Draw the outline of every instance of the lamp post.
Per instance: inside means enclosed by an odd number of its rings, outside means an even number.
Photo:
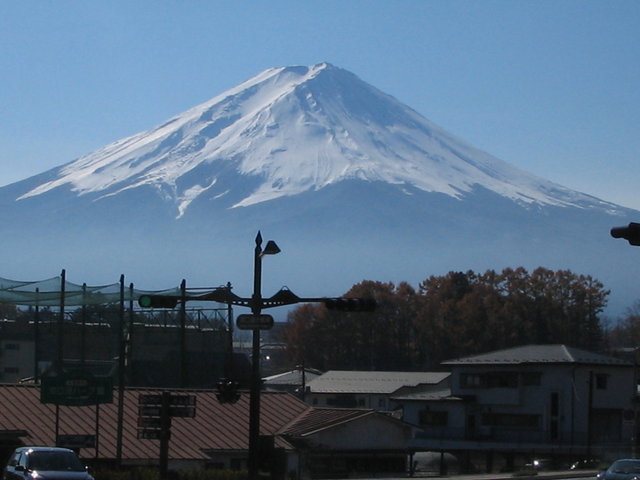
[[[248,471],[250,480],[256,480],[258,477],[258,469],[260,441],[259,437],[260,433],[260,394],[261,386],[260,363],[260,328],[253,328],[252,337],[252,364],[250,394],[249,433],[249,448]],[[280,249],[274,241],[268,241],[263,251],[262,248],[262,237],[259,231],[255,240],[256,245],[254,255],[254,285],[253,294],[251,300],[251,311],[254,316],[260,315],[263,305],[263,301],[261,292],[262,258],[265,255],[273,255],[279,253]]]

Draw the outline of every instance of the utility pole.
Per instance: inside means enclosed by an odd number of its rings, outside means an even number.
[[[252,328],[252,363],[250,393],[249,443],[248,471],[250,480],[257,480],[259,467],[260,453],[260,395],[261,385],[260,362],[260,328]],[[262,237],[259,231],[255,239],[254,262],[254,283],[253,294],[251,298],[251,310],[254,318],[259,318],[262,310],[261,278],[262,274],[262,256],[280,253],[280,249],[274,241],[269,241],[263,251],[262,246]]]

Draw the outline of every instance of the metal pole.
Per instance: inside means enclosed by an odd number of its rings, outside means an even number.
[[[180,317],[180,377],[179,384],[182,389],[188,386],[188,372],[187,363],[186,340],[186,281],[187,280],[183,279],[180,288],[181,294]]]
[[[65,300],[66,272],[63,268],[61,273],[60,296],[60,308],[58,322],[58,341],[57,362],[56,371],[58,375],[62,374],[63,370],[63,339]]]
[[[228,333],[228,343],[227,347],[228,351],[227,356],[227,362],[225,372],[225,378],[228,380],[232,380],[234,376],[234,367],[233,363],[234,359],[233,344],[233,310],[231,300],[231,294],[232,286],[229,281],[226,286],[228,296],[227,311]]]
[[[87,286],[84,282],[82,288],[83,296],[83,300],[81,310],[81,323],[82,321],[81,330],[81,351],[80,356],[81,368],[84,372],[86,360],[86,321],[87,315],[86,300]]]
[[[34,316],[34,335],[35,339],[34,354],[34,380],[37,385],[39,382],[39,356],[40,346],[39,323],[39,288],[36,288],[36,302]]]
[[[162,424],[160,437],[160,451],[159,455],[160,477],[161,480],[166,480],[168,477],[169,442],[171,423],[170,409],[171,397],[171,393],[167,391],[162,392],[161,415],[161,424]]]
[[[124,397],[124,341],[123,337],[124,331],[125,303],[125,294],[124,275],[120,276],[120,297],[118,335],[117,345],[119,350],[118,369],[118,393],[117,416],[116,460],[117,467],[120,468],[122,463],[123,436]]]
[[[134,304],[134,284],[130,282],[129,289],[130,298],[129,303],[129,325],[127,334],[126,353],[125,359],[126,363],[125,367],[126,371],[125,381],[129,386],[135,385],[133,377],[133,367],[131,366],[133,362],[133,341],[135,317]]]
[[[249,445],[248,471],[250,480],[256,480],[258,476],[259,444],[260,410],[260,330],[254,327],[252,341],[252,370],[250,390]],[[254,285],[251,308],[253,315],[260,315],[262,306],[261,289],[261,268],[262,238],[259,231],[254,242],[256,243],[254,254]]]

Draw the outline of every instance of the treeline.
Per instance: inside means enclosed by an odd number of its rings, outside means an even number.
[[[451,272],[443,276],[432,276],[421,282],[417,289],[404,282],[399,284],[365,281],[353,286],[345,297],[374,297],[379,304],[375,313],[350,313],[329,311],[322,305],[302,305],[290,312],[283,334],[292,362],[320,369],[371,370],[414,370],[435,369],[444,360],[527,344],[564,344],[592,351],[601,351],[604,345],[605,331],[600,316],[606,304],[609,292],[600,282],[588,275],[579,275],[567,270],[553,271],[540,267],[530,273],[524,268],[508,268],[499,273],[490,269],[482,274],[472,272]]]
[[[640,300],[637,300],[632,306],[628,308],[622,319],[607,332],[607,336],[609,345],[619,348],[631,348],[636,349],[640,348]],[[636,358],[640,361],[640,353],[637,353]]]

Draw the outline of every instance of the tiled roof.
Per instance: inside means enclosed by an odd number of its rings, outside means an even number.
[[[479,355],[460,358],[443,362],[443,365],[494,365],[517,364],[575,364],[633,366],[630,362],[614,357],[607,356],[582,350],[564,345],[529,345],[486,353]]]
[[[449,372],[382,372],[342,371],[332,370],[310,381],[308,385],[312,393],[357,393],[390,394],[403,387],[413,387],[424,384],[437,384],[449,376]]]
[[[373,410],[367,410],[331,408],[314,408],[306,411],[288,425],[282,428],[279,433],[294,436],[303,436],[312,434],[318,431],[333,427],[340,424],[370,415],[381,415]]]
[[[243,391],[239,401],[234,404],[220,404],[214,391],[173,390],[175,393],[196,395],[196,418],[172,418],[170,453],[171,459],[207,459],[205,451],[218,450],[247,450],[248,444],[249,394]],[[32,385],[2,384],[0,390],[0,434],[24,430],[27,435],[21,439],[25,444],[44,445],[55,445],[55,405],[40,403],[40,388]],[[138,397],[141,393],[153,393],[159,390],[139,389],[127,389],[124,393],[122,460],[158,458],[159,441],[137,439]],[[261,396],[261,434],[273,435],[311,408],[293,396],[285,393],[263,392]],[[116,458],[116,441],[118,392],[114,391],[114,403],[100,405],[98,409],[99,419],[98,458]],[[76,407],[60,406],[59,434],[95,434],[96,406]],[[95,449],[82,449],[81,454],[84,458],[94,458]]]

